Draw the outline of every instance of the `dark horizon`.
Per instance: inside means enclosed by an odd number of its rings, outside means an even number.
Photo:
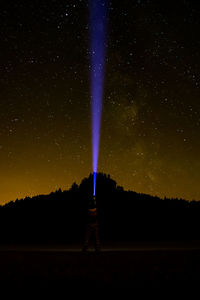
[[[100,241],[184,241],[200,240],[199,235],[199,225],[200,203],[195,201],[188,202],[182,199],[163,199],[144,194],[140,194],[130,191],[125,191],[108,175],[98,172],[97,179],[96,208],[99,223]],[[0,244],[17,244],[42,243],[46,244],[51,243],[55,244],[60,243],[72,244],[75,242],[81,242],[84,235],[84,230],[88,212],[88,208],[91,203],[93,180],[92,176],[83,179],[80,185],[73,184],[70,190],[66,191],[57,190],[57,191],[48,195],[43,195],[7,203],[6,205],[0,207],[0,227],[2,228],[1,235]]]
[[[1,204],[0,205],[1,206],[5,206],[12,202],[24,200],[28,198],[28,199],[32,199],[45,196],[50,196],[48,195],[54,194],[60,191],[62,192],[66,192],[71,190],[72,189],[74,184],[79,188],[82,182],[83,181],[93,176],[92,173],[89,173],[88,177],[84,177],[79,184],[75,181],[72,184],[69,188],[70,189],[63,189],[60,187],[59,187],[55,190],[47,194],[39,194],[30,196],[28,195],[22,198],[16,198],[15,200],[11,200],[5,203]],[[189,202],[193,202],[191,201],[198,202],[200,201],[200,200],[196,199],[189,200],[187,199],[175,197],[168,198],[170,197],[164,196],[163,198],[156,195],[137,192],[132,189],[126,190],[119,184],[115,181],[116,180],[109,175],[111,174],[107,174],[100,172],[98,172],[97,175],[98,177],[98,174],[102,174],[109,177],[110,178],[116,182],[116,187],[121,189],[125,192],[132,192],[139,195],[149,196],[153,198],[153,197],[157,198],[161,200],[166,200],[164,199],[171,200],[183,200]],[[91,195],[92,193],[92,187],[91,189]]]

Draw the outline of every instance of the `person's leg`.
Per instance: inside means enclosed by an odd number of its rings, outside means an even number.
[[[99,230],[98,225],[96,225],[94,233],[95,235],[95,248],[96,252],[99,252],[100,250],[100,245],[99,234]]]
[[[91,232],[90,229],[89,225],[86,225],[85,234],[84,242],[82,251],[85,252],[89,249],[88,248],[90,237]]]

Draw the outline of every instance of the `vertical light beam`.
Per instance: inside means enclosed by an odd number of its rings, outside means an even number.
[[[91,102],[92,124],[92,139],[93,161],[93,195],[97,194],[96,193],[96,179],[98,163],[99,148],[100,134],[101,121],[102,107],[104,84],[105,56],[106,52],[106,37],[107,25],[108,15],[107,17],[108,9],[108,0],[89,0],[90,18],[90,56],[91,74],[90,72],[91,80]]]

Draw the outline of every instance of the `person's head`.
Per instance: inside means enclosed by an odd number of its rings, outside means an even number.
[[[94,208],[90,208],[88,209],[88,213],[92,216],[96,216],[97,215],[97,211],[96,207]]]

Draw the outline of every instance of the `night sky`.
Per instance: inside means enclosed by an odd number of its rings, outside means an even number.
[[[105,84],[98,171],[110,174],[123,188],[153,195],[200,200],[200,77],[200,9],[197,1],[172,1],[130,0],[116,1],[112,0],[109,6],[109,23],[108,27]],[[0,197],[1,204],[17,198],[49,193],[59,188],[68,189],[74,181],[78,183],[92,171],[90,73],[88,7],[87,1],[30,0],[24,1],[8,1],[1,1],[0,18],[0,115],[1,119],[0,132],[0,180],[1,184]]]

